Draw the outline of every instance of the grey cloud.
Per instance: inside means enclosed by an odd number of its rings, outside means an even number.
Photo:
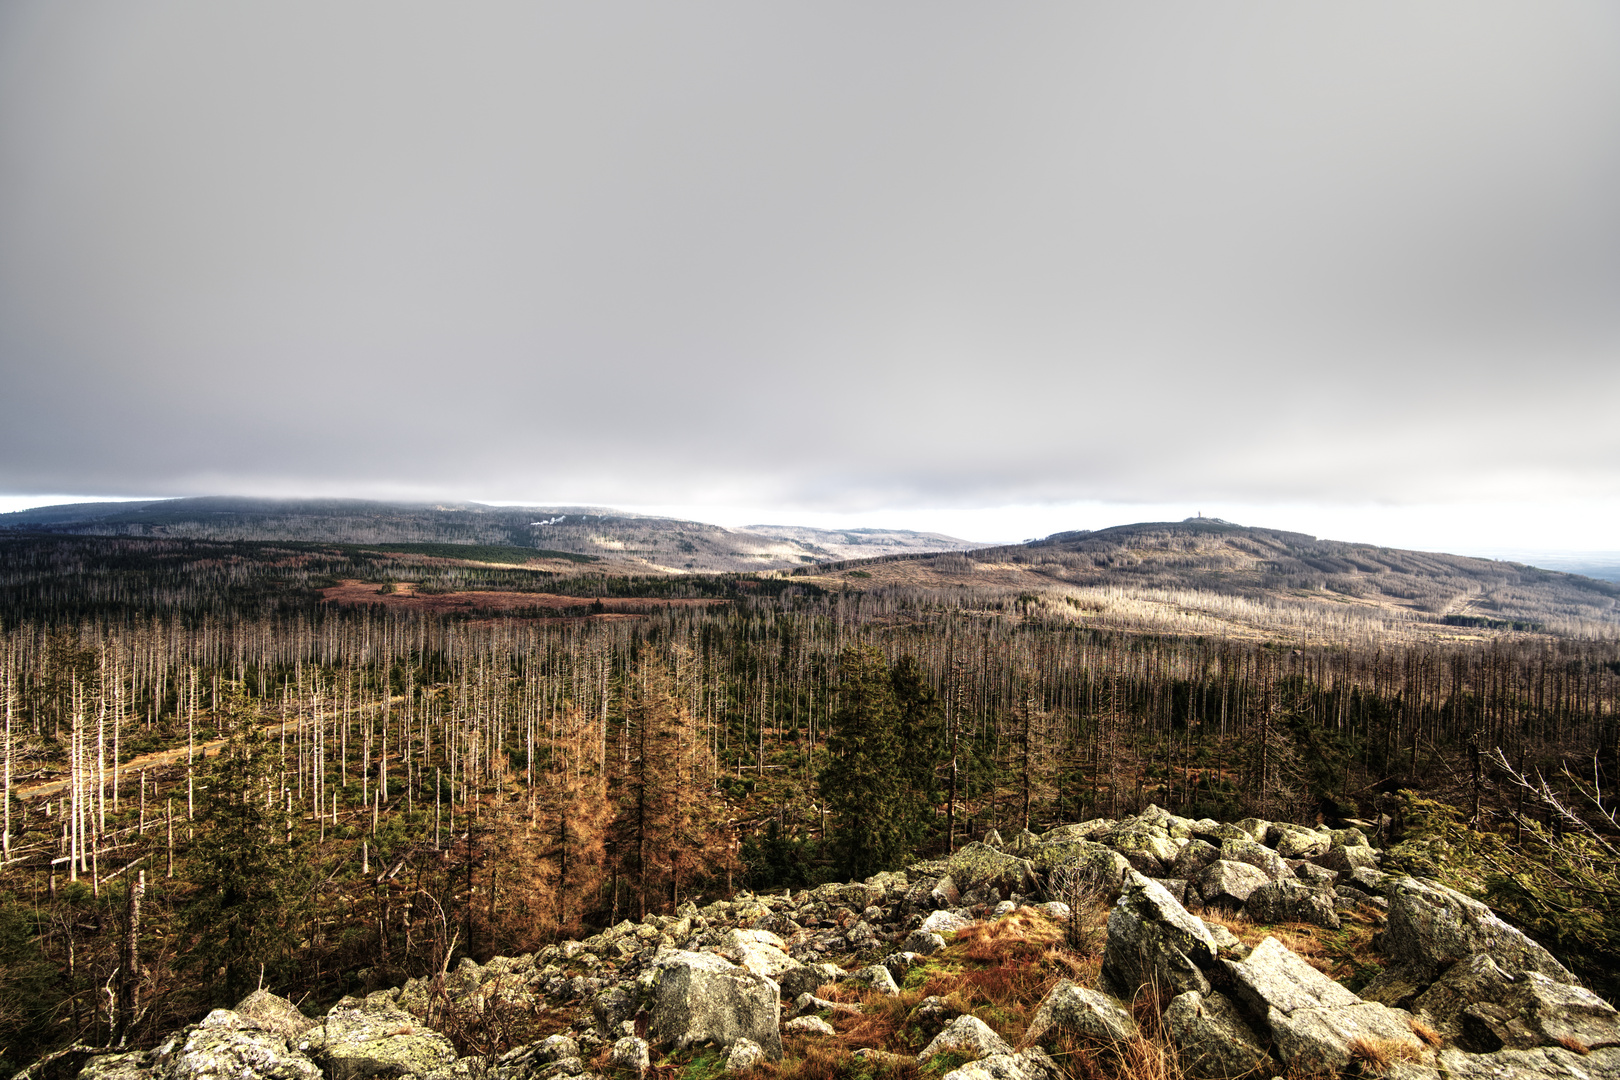
[[[839,507],[1085,499],[1430,499],[1557,487],[1620,496],[1620,430],[1608,420],[1620,391],[1620,13],[1603,4],[1284,5],[640,4],[12,5],[0,19],[0,490],[417,493],[629,503],[723,499]]]

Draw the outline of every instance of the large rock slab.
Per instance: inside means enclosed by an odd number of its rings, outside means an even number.
[[[1190,991],[1171,1000],[1162,1018],[1166,1034],[1177,1049],[1179,1062],[1187,1076],[1200,1080],[1228,1080],[1258,1072],[1272,1062],[1260,1039],[1228,998],[1214,991],[1206,995]]]
[[[409,1074],[424,1078],[446,1074],[456,1059],[455,1049],[445,1036],[423,1026],[415,1016],[392,1007],[333,1008],[321,1023],[305,1032],[297,1045],[323,1068],[328,1080],[362,1080],[372,1076],[397,1077]]]
[[[1105,889],[1117,888],[1133,867],[1126,858],[1103,844],[1083,839],[1076,840],[1042,844],[1030,857],[1031,865],[1049,874],[1062,871],[1073,871],[1081,880]]]
[[[1059,981],[1040,1003],[1027,1026],[1024,1038],[1025,1043],[1036,1042],[1055,1030],[1068,1032],[1089,1041],[1110,1045],[1122,1043],[1139,1035],[1138,1026],[1131,1014],[1119,1001],[1105,994],[1065,979]]]
[[[1297,826],[1278,824],[1272,831],[1273,846],[1279,856],[1285,859],[1307,859],[1325,854],[1333,843],[1332,835],[1325,831],[1312,830]]]
[[[1401,1005],[1425,988],[1453,963],[1484,952],[1502,972],[1513,977],[1532,970],[1560,983],[1576,984],[1579,980],[1542,947],[1497,917],[1486,905],[1437,882],[1406,876],[1389,883],[1384,891],[1390,902],[1382,948],[1391,965],[1362,991],[1366,999]]]
[[[1173,877],[1191,881],[1199,880],[1206,868],[1219,859],[1219,849],[1205,840],[1192,838],[1180,851],[1168,867],[1167,872]]]
[[[1620,1049],[1601,1049],[1584,1056],[1560,1047],[1544,1047],[1531,1050],[1509,1050],[1488,1054],[1473,1054],[1454,1048],[1445,1048],[1438,1056],[1439,1071],[1448,1080],[1613,1080],[1620,1077]]]
[[[1107,923],[1108,938],[1102,968],[1103,988],[1121,999],[1131,1000],[1140,986],[1150,984],[1173,995],[1192,990],[1207,992],[1211,986],[1200,969],[1216,963],[1216,944],[1203,921],[1192,916],[1159,884],[1133,871],[1122,896],[1110,912]]]
[[[1134,820],[1100,838],[1120,854],[1139,872],[1152,876],[1162,876],[1165,867],[1175,859],[1180,850],[1164,828]]]
[[[1296,1070],[1339,1072],[1351,1062],[1353,1045],[1362,1040],[1387,1047],[1398,1056],[1423,1057],[1424,1047],[1412,1032],[1409,1014],[1364,1000],[1316,970],[1274,938],[1267,938],[1243,961],[1225,961],[1233,980],[1233,992],[1252,1014],[1265,1017],[1279,1057]]]
[[[672,950],[655,959],[652,980],[653,1006],[648,1038],[657,1045],[680,1049],[709,1042],[726,1049],[744,1037],[758,1044],[773,1061],[782,1055],[779,1021],[779,988],[771,979],[731,964],[719,955]]]

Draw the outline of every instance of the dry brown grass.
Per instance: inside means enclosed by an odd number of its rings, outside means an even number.
[[[1590,1054],[1590,1049],[1587,1045],[1571,1036],[1562,1036],[1557,1041],[1560,1046],[1576,1054],[1584,1056]]]
[[[1385,1074],[1396,1062],[1419,1060],[1422,1056],[1420,1049],[1412,1043],[1396,1040],[1371,1037],[1360,1037],[1350,1042],[1349,1049],[1352,1062],[1358,1065],[1363,1073]]]
[[[1439,1049],[1444,1043],[1444,1037],[1431,1026],[1414,1018],[1409,1021],[1412,1031],[1424,1044],[1433,1049]]]

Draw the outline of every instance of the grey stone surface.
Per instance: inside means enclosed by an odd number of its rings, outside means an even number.
[[[1013,1053],[1012,1047],[979,1018],[971,1015],[961,1015],[949,1022],[927,1045],[917,1056],[918,1063],[922,1064],[942,1052],[950,1051],[976,1060],[995,1055]]]
[[[1204,870],[1219,858],[1219,849],[1205,840],[1195,838],[1189,841],[1178,853],[1166,871],[1173,877],[1191,881],[1196,881],[1200,879]]]
[[[972,924],[972,920],[950,911],[941,910],[932,913],[923,921],[919,929],[925,931],[942,935],[952,933]]]
[[[899,951],[915,953],[924,956],[930,955],[945,948],[945,942],[942,936],[934,932],[918,929],[909,934],[901,943]]]
[[[766,1054],[762,1047],[750,1039],[740,1038],[732,1044],[726,1059],[726,1070],[733,1073],[745,1071],[766,1060]]]
[[[623,1070],[632,1070],[639,1076],[644,1075],[650,1066],[651,1060],[649,1044],[644,1040],[633,1035],[618,1039],[613,1045],[610,1062],[615,1068]]]
[[[1301,923],[1332,929],[1340,928],[1340,920],[1336,911],[1334,894],[1325,890],[1311,888],[1297,882],[1269,882],[1254,890],[1245,902],[1243,911],[1253,921],[1260,924]]]
[[[1277,834],[1273,846],[1279,856],[1285,859],[1306,859],[1326,854],[1332,844],[1332,836],[1326,832],[1306,829],[1295,826],[1277,826]]]
[[[1496,1053],[1479,1055],[1448,1047],[1438,1054],[1440,1070],[1446,1080],[1615,1080],[1620,1077],[1620,1049],[1601,1049],[1582,1056],[1561,1047],[1546,1047],[1529,1050],[1506,1050]]]
[[[285,1037],[273,1031],[259,1030],[232,1011],[218,1009],[182,1033],[159,1070],[164,1080],[321,1080],[322,1071],[306,1053],[292,1048]]]
[[[1206,996],[1191,990],[1171,1000],[1163,1016],[1164,1030],[1178,1051],[1178,1060],[1186,1074],[1195,1080],[1227,1080],[1257,1072],[1270,1064],[1271,1060],[1261,1040],[1228,998],[1214,990]]]
[[[830,1023],[819,1017],[812,1015],[798,1017],[784,1022],[782,1026],[782,1031],[811,1035],[833,1035],[837,1033]]]
[[[150,1051],[135,1051],[131,1052],[94,1055],[85,1061],[78,1075],[79,1080],[151,1080],[156,1062],[156,1055]]]
[[[1228,861],[1245,863],[1261,870],[1272,881],[1294,880],[1294,875],[1283,859],[1273,850],[1259,843],[1247,840],[1235,839],[1224,841],[1221,846],[1220,858]]]
[[[1058,1080],[1063,1075],[1051,1058],[1037,1047],[1017,1054],[999,1054],[968,1063],[944,1075],[940,1080]]]
[[[1316,970],[1274,938],[1266,938],[1245,960],[1225,962],[1233,981],[1233,993],[1252,1015],[1265,1017],[1279,1057],[1296,1069],[1338,1071],[1350,1064],[1352,1045],[1359,1039],[1378,1040],[1418,1059],[1425,1050],[1411,1030],[1409,1014],[1364,1000]]]
[[[297,1039],[305,1031],[319,1023],[316,1019],[304,1015],[291,1001],[261,989],[247,996],[234,1009],[237,1014],[253,1022],[262,1030],[274,1032],[291,1041]]]
[[[782,1053],[779,1023],[779,987],[768,978],[735,966],[713,954],[671,950],[654,961],[652,1018],[648,1036],[656,1045],[683,1048],[708,1042],[727,1048],[742,1037],[756,1042],[773,1061]]]
[[[1382,947],[1391,964],[1362,993],[1369,999],[1397,1005],[1428,986],[1452,963],[1480,953],[1487,954],[1504,974],[1514,975],[1533,970],[1557,982],[1573,984],[1579,981],[1543,948],[1493,914],[1487,906],[1437,882],[1405,876],[1390,883],[1384,893],[1391,902]]]
[[[409,1073],[423,1078],[443,1074],[457,1058],[454,1048],[445,1036],[423,1026],[417,1018],[399,1009],[333,1008],[322,1023],[305,1032],[297,1046],[317,1062],[330,1080],[360,1080],[373,1076],[397,1076]]]
[[[1566,1038],[1589,1048],[1620,1046],[1620,1016],[1612,1006],[1582,987],[1556,982],[1535,971],[1512,977],[1503,972],[1487,954],[1479,953],[1454,965],[1414,1002],[1412,1012],[1462,1048],[1477,1053],[1555,1045]]]
[[[1343,874],[1351,874],[1360,869],[1378,871],[1378,856],[1374,850],[1365,846],[1349,846],[1342,844],[1336,844],[1317,860],[1319,865]]]
[[[1130,1012],[1117,1000],[1105,994],[1065,979],[1059,981],[1041,1002],[1027,1025],[1024,1040],[1027,1044],[1040,1040],[1054,1030],[1067,1031],[1089,1040],[1107,1044],[1123,1042],[1138,1035],[1138,1027]]]
[[[885,994],[899,994],[899,988],[890,971],[883,964],[872,964],[854,971],[848,976],[847,980]]]
[[[948,874],[957,887],[964,894],[980,890],[990,890],[1005,896],[1008,892],[1032,890],[1036,883],[1033,864],[1028,860],[1003,853],[984,843],[974,842],[961,847],[947,859]]]
[[[1256,889],[1273,881],[1263,870],[1249,863],[1232,860],[1218,859],[1208,865],[1198,879],[1199,892],[1205,904],[1226,906],[1235,909],[1241,906]]]

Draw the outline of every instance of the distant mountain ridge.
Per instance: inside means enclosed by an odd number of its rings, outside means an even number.
[[[1041,540],[958,552],[899,555],[827,567],[833,573],[857,574],[864,585],[964,586],[1066,596],[1073,605],[1110,604],[1107,593],[1128,593],[1135,601],[1228,624],[1266,625],[1285,609],[1329,615],[1333,619],[1394,616],[1438,626],[1506,630],[1555,629],[1567,633],[1611,632],[1620,619],[1620,584],[1512,562],[1320,539],[1303,533],[1237,525],[1206,517],[1176,522],[1140,523],[1097,530],[1058,533]]]
[[[561,506],[492,506],[470,502],[406,503],[343,499],[278,500],[231,497],[203,497],[159,501],[63,504],[0,515],[0,527],[93,535],[168,536],[213,540],[280,540],[368,545],[403,544],[459,545],[523,549],[595,556],[628,572],[726,572],[783,569],[821,561],[919,552],[968,550],[982,545],[938,534],[882,529],[825,530],[794,526],[754,526],[733,530],[705,523],[629,513],[601,507]]]

